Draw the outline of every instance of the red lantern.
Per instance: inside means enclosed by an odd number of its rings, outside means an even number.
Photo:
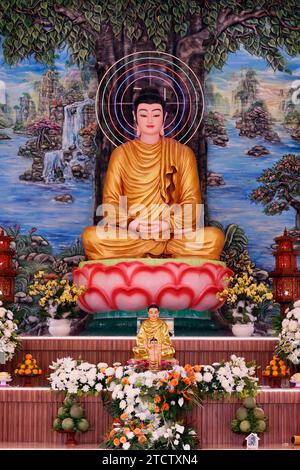
[[[14,239],[4,234],[4,230],[0,228],[0,299],[4,302],[14,302],[14,280],[17,273],[13,266],[13,260],[14,252],[11,248],[10,245],[13,240]]]
[[[290,303],[300,299],[300,272],[297,266],[297,258],[300,254],[300,251],[296,250],[294,246],[295,241],[299,241],[300,239],[289,236],[285,228],[284,234],[274,239],[277,244],[277,246],[273,254],[276,260],[275,270],[269,274],[273,279],[273,294],[274,298],[281,306],[281,313],[283,317]]]

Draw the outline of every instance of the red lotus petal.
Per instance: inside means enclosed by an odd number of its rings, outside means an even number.
[[[181,310],[189,308],[192,302],[194,295],[193,290],[186,286],[165,286],[159,291],[157,295],[156,302],[161,308],[165,308],[173,310]]]
[[[75,268],[72,273],[74,283],[78,286],[77,287],[83,286],[86,287],[88,283],[88,274],[83,270],[85,269]]]
[[[124,287],[116,287],[112,293],[113,310],[137,311],[142,310],[146,308],[150,304],[154,301],[151,296],[146,290],[138,287]]]

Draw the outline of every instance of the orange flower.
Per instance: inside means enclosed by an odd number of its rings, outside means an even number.
[[[133,431],[136,436],[142,435],[140,434],[142,433],[141,430],[139,428],[135,428]]]
[[[173,378],[175,379],[179,379],[180,375],[178,372],[174,372],[173,374]]]
[[[124,433],[126,433],[130,432],[130,428],[129,427],[125,427],[124,429]]]
[[[127,438],[124,436],[123,435],[120,439],[120,443],[121,443],[123,444],[127,442]]]
[[[200,372],[201,370],[201,366],[199,365],[195,365],[194,368],[195,373],[196,372]]]
[[[171,382],[172,386],[175,387],[178,385],[178,380],[176,379],[172,379]]]
[[[163,403],[162,406],[162,410],[166,411],[169,410],[169,404],[167,403]]]
[[[155,414],[156,413],[159,413],[160,411],[160,409],[157,405],[154,409]]]
[[[161,397],[157,395],[156,395],[154,399],[154,403],[159,403],[161,401]]]
[[[120,418],[122,421],[126,420],[127,416],[128,417],[127,413],[122,413],[120,417]]]
[[[184,367],[185,370],[187,371],[191,371],[192,370],[192,366],[190,364],[186,364]]]
[[[144,444],[146,441],[146,437],[144,435],[140,435],[138,438],[139,443]]]
[[[191,383],[191,382],[190,378],[186,377],[187,378],[183,378],[182,380],[185,384],[190,385]]]
[[[122,380],[122,384],[126,385],[129,384],[129,380],[127,378],[123,378]]]
[[[113,443],[116,447],[120,445],[120,440],[117,438],[115,438],[113,442]]]
[[[112,438],[116,433],[115,429],[112,429],[109,434],[109,438]]]
[[[138,426],[138,428],[143,429],[144,428],[144,424],[142,423],[141,422]]]

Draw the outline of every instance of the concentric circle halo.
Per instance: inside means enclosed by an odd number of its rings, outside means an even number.
[[[133,100],[137,93],[145,86],[154,86],[158,88],[166,101],[168,114],[165,124],[165,136],[174,138],[185,145],[195,135],[201,123],[204,112],[204,97],[201,83],[192,69],[185,63],[172,54],[156,51],[139,51],[125,56],[117,61],[106,71],[99,84],[96,97],[96,115],[99,127],[108,140],[115,146],[119,146],[129,140],[137,137],[133,119]]]

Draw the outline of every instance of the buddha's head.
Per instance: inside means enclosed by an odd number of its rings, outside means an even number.
[[[151,322],[152,321],[157,321],[157,320],[159,317],[159,309],[158,305],[154,304],[152,304],[148,306],[148,316]]]
[[[166,103],[155,87],[148,87],[141,90],[140,94],[135,98],[133,105],[133,113],[137,128],[137,135],[143,138],[143,136],[155,136],[159,137],[164,135],[164,123],[167,115],[166,108]]]

